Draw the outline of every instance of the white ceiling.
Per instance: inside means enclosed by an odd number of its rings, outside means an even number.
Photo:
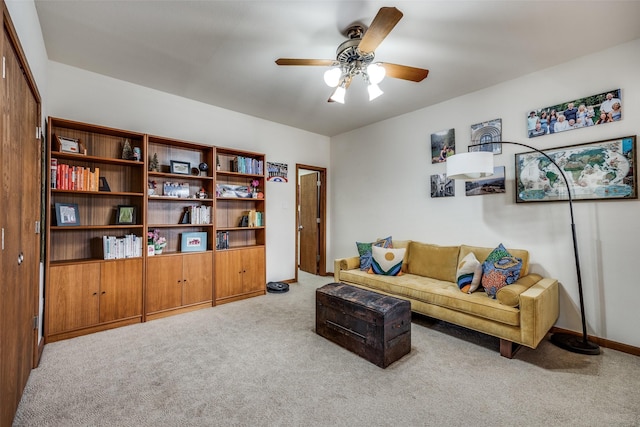
[[[275,1],[271,0],[253,1],[140,1],[35,0],[49,59],[115,78],[327,136],[332,136],[462,95],[640,37],[640,1],[480,1]],[[364,83],[356,79],[348,90],[345,105],[326,102],[332,90],[323,83],[324,67],[279,67],[274,62],[278,57],[335,59],[336,47],[346,38],[342,32],[355,21],[369,25],[381,6],[395,6],[404,13],[404,17],[376,50],[376,60],[430,69],[429,77],[420,83],[388,78],[379,85],[386,94],[369,103]]]

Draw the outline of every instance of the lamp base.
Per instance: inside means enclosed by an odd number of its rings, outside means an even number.
[[[557,346],[571,352],[589,355],[596,355],[600,354],[600,347],[596,344],[582,338],[584,337],[563,333],[556,333],[551,336],[550,341]]]

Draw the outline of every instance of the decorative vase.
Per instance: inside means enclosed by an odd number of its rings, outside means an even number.
[[[163,249],[161,248],[155,248],[154,250],[154,254],[157,255],[163,254],[162,253]]]

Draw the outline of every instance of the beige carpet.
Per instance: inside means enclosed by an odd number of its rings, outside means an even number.
[[[640,426],[640,358],[605,348],[601,356],[586,356],[569,353],[545,341],[535,351],[524,347],[512,361],[499,356],[497,339],[421,317],[414,317],[411,353],[384,370],[315,334],[315,289],[332,279],[300,274],[300,284],[293,284],[287,294],[275,294],[46,345],[39,369],[33,370],[13,425],[18,426],[430,426]]]

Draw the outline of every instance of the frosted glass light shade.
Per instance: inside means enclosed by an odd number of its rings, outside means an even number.
[[[339,103],[344,104],[345,100],[345,96],[346,90],[343,86],[340,86],[336,88],[334,92],[330,98],[332,100]]]
[[[324,72],[324,80],[326,84],[330,87],[335,87],[339,84],[342,73],[340,69],[341,68],[332,68]]]
[[[368,87],[369,101],[371,101],[378,97],[384,93],[379,87],[377,84],[370,84]]]
[[[376,63],[374,63],[367,66],[367,73],[369,77],[369,81],[374,85],[379,84],[384,78],[386,74],[385,68]]]
[[[493,175],[494,164],[493,163],[493,152],[488,152],[481,151],[477,152],[466,152],[447,157],[446,162],[446,174],[448,179],[459,179],[470,180],[483,178]]]

